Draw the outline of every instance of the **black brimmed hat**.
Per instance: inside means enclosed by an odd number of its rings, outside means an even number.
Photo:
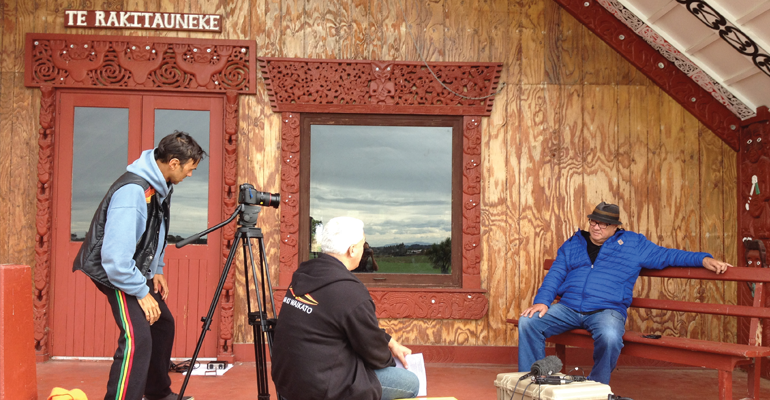
[[[602,202],[596,206],[592,213],[588,215],[589,219],[614,225],[619,225],[623,224],[619,221],[619,207],[614,204],[609,204]]]

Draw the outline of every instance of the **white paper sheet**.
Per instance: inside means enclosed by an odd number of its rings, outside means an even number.
[[[233,366],[233,364],[229,364],[223,369],[206,370],[206,364],[200,364],[192,370],[192,376],[220,376],[231,369]],[[186,370],[182,375],[186,375]]]
[[[423,396],[427,396],[427,383],[425,366],[424,359],[422,353],[418,353],[405,356],[406,360],[409,367],[407,369],[417,375],[419,382],[419,388],[418,397]],[[396,366],[400,368],[404,368],[400,361],[396,359]]]

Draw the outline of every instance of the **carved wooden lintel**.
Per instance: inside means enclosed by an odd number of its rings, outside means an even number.
[[[256,92],[255,49],[256,44],[252,41],[155,37],[135,37],[29,33],[26,35],[25,58],[25,86],[30,87],[48,85],[59,87],[109,89],[138,89],[142,90],[212,92],[219,93],[230,91],[252,94]]]
[[[375,114],[477,115],[488,116],[491,112],[502,69],[502,63],[436,62],[429,63],[430,71],[422,62],[394,61],[337,60],[278,58],[258,58],[260,69],[265,82],[272,109],[276,112],[360,113]]]

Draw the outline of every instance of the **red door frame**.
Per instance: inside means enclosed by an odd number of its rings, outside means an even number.
[[[222,143],[224,100],[222,95],[203,95],[171,96],[158,93],[113,93],[67,90],[58,92],[59,138],[56,145],[55,179],[57,183],[53,199],[54,209],[52,230],[54,263],[51,292],[54,297],[51,307],[54,312],[50,332],[52,354],[83,357],[107,357],[112,355],[117,329],[112,323],[110,309],[105,299],[84,275],[71,273],[71,262],[80,247],[79,243],[70,241],[70,206],[72,178],[74,111],[75,107],[129,108],[129,133],[127,159],[129,163],[136,159],[142,150],[154,147],[155,109],[197,110],[210,111],[210,144]],[[181,250],[169,245],[166,251],[166,269],[172,295],[168,300],[168,305],[175,317],[177,332],[173,353],[174,357],[189,356],[196,345],[199,328],[198,316],[206,313],[215,286],[210,283],[218,278],[221,240],[221,231],[208,235],[207,245],[190,245]],[[207,227],[219,223],[223,214],[221,205],[222,147],[214,145],[208,151],[210,159]],[[216,356],[216,340],[210,335],[204,343],[202,357]],[[57,307],[64,307],[57,312]]]

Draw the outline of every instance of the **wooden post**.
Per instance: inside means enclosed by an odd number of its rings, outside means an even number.
[[[0,322],[0,400],[37,400],[37,395],[35,353],[34,344],[32,284],[31,267],[23,265],[0,265],[0,308],[2,315]]]

